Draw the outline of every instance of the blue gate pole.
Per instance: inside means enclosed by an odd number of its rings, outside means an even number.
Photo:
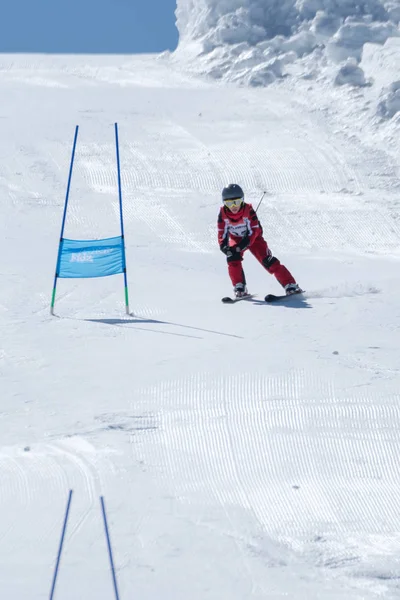
[[[58,553],[54,575],[50,595],[50,600],[53,600],[57,578],[63,546],[65,535],[69,514],[73,490],[70,490],[68,499],[66,512],[63,526],[61,538]]]
[[[121,178],[120,159],[119,149],[118,126],[115,122],[115,129],[116,151],[117,162],[118,184],[120,214],[121,235],[122,239],[123,261],[124,284],[125,292],[125,298],[126,314],[130,314],[129,306],[128,285],[127,279],[126,258],[125,246],[124,231],[123,217],[122,196]]]
[[[107,543],[110,563],[112,574],[115,596],[116,600],[119,600],[119,595],[116,576],[114,564],[111,544],[108,527],[105,507],[104,498],[100,496],[100,500],[102,509],[104,524]]]
[[[76,126],[72,152],[66,195],[60,236],[55,276],[52,295],[50,312],[54,316],[54,307],[56,294],[56,290],[58,275],[61,248],[61,244],[63,237],[66,219],[67,211],[70,189],[75,153],[77,141],[79,126]]]

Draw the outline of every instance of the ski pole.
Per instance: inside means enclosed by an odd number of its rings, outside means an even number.
[[[119,594],[118,589],[115,569],[112,550],[109,532],[106,513],[105,505],[103,496],[101,496],[100,499],[103,516],[105,531],[108,549],[109,555],[110,564],[111,568],[114,587],[115,596],[116,600],[119,600]]]
[[[259,202],[257,207],[255,211],[257,214],[258,209],[262,202],[267,192],[265,191],[264,191]]]
[[[65,536],[68,521],[71,502],[72,498],[73,490],[70,490],[68,498],[67,506],[62,531],[61,537],[56,563],[52,584],[50,595],[50,600],[53,600],[58,573]]]

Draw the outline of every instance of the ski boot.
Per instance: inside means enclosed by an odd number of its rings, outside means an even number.
[[[246,285],[242,283],[239,283],[235,285],[234,290],[234,294],[236,298],[242,298],[250,295],[247,290],[247,289]]]
[[[290,283],[285,286],[285,291],[287,296],[295,294],[302,293],[302,291],[298,284],[296,283]]]

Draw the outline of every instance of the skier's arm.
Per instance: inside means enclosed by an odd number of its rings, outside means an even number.
[[[263,235],[263,230],[260,222],[254,209],[251,206],[249,213],[249,217],[251,229],[251,234],[248,239],[248,243],[247,247],[250,247],[259,237]]]
[[[238,251],[242,252],[253,245],[256,240],[262,235],[262,227],[254,209],[251,206],[249,212],[250,229],[243,237],[235,246]]]
[[[228,247],[229,243],[229,237],[228,233],[226,229],[225,223],[220,211],[218,218],[217,228],[218,234],[218,243],[221,250],[221,251],[225,253],[225,249]]]

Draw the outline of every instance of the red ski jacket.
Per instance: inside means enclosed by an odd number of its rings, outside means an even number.
[[[248,247],[252,246],[255,241],[263,235],[262,227],[258,218],[251,204],[243,203],[243,205],[238,213],[234,214],[224,206],[221,207],[218,218],[218,242],[220,247],[225,244],[233,245],[239,243],[243,238],[248,237],[249,241]]]

